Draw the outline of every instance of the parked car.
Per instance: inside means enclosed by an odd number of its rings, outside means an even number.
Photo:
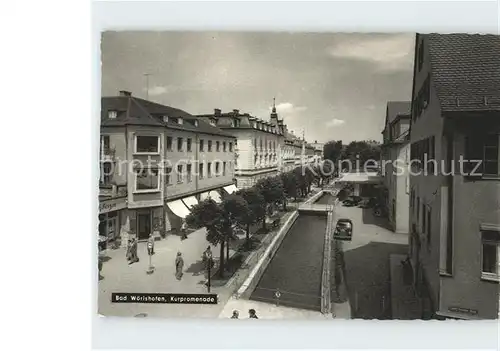
[[[343,205],[346,206],[350,207],[353,206],[357,206],[362,200],[363,199],[359,196],[350,196],[343,201]]]
[[[346,218],[341,218],[337,221],[334,233],[334,239],[337,240],[341,240],[350,241],[352,240],[353,228],[353,224],[351,220]]]

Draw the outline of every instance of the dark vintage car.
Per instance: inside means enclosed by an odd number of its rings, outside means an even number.
[[[362,200],[363,199],[359,196],[349,196],[349,197],[345,199],[342,203],[343,205],[348,207],[357,206]]]
[[[335,240],[339,240],[352,241],[353,225],[351,219],[342,218],[337,221],[334,233],[334,238]]]

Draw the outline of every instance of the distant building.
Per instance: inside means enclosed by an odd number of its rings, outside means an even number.
[[[324,153],[323,155],[324,147],[325,143],[318,143],[318,141],[316,139],[313,144],[312,142],[311,145],[314,149],[315,160],[320,161],[324,159]]]
[[[499,149],[500,131],[500,37],[493,35],[475,35],[461,34],[441,35],[435,34],[423,35],[417,34],[415,49],[411,127],[411,159],[423,161],[421,165],[414,164],[412,168],[413,173],[423,172],[423,162],[426,158],[438,160],[437,165],[428,165],[428,172],[433,175],[415,174],[410,175],[410,254],[416,289],[425,304],[423,311],[447,318],[470,319],[498,319],[500,220],[500,157]],[[461,157],[465,160],[478,160],[482,162],[461,162]]]
[[[383,141],[381,154],[382,160],[381,170],[384,178],[384,193],[385,205],[387,209],[388,218],[393,230],[397,233],[409,233],[409,196],[410,190],[408,169],[410,153],[410,139],[409,130],[411,114],[411,102],[401,102],[391,101],[387,103],[385,125],[383,132]]]
[[[220,109],[215,109],[213,114],[197,115],[200,119],[208,121],[214,127],[219,128],[228,133],[236,138],[236,162],[235,177],[237,188],[245,188],[250,187],[256,184],[258,180],[276,175],[282,170],[283,166],[282,152],[287,151],[284,147],[284,135],[286,127],[279,118],[274,105],[270,117],[270,121],[265,121],[246,113],[241,113],[236,109],[231,112],[226,113],[222,113]]]
[[[119,96],[101,98],[100,156],[101,174],[99,186],[99,233],[110,241],[120,238],[124,246],[129,236],[135,236],[141,239],[147,239],[150,233],[159,236],[180,228],[181,222],[190,212],[190,208],[200,200],[210,197],[219,202],[222,192],[234,192],[234,151],[236,139],[231,135],[200,120],[184,111],[135,97],[129,92],[122,91]]]

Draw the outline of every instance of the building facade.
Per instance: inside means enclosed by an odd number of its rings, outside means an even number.
[[[209,125],[184,111],[135,97],[129,92],[122,91],[117,97],[102,97],[101,102],[101,170],[99,202],[100,235],[108,237],[108,241],[121,241],[121,245],[125,245],[130,236],[145,240],[152,233],[156,236],[165,236],[168,232],[179,229],[184,218],[189,214],[190,208],[199,201],[209,197],[219,202],[224,192],[235,192],[234,182],[235,156],[234,157],[235,138],[219,129]]]
[[[384,181],[384,196],[389,222],[394,232],[399,233],[409,233],[409,206],[410,182],[408,169],[410,153],[410,137],[409,130],[411,114],[411,102],[387,102],[385,126],[382,132],[383,136],[383,143],[381,148],[382,162],[382,173]]]
[[[423,310],[445,318],[472,319],[493,319],[498,317],[500,218],[500,168],[499,149],[500,120],[500,37],[492,35],[464,35],[460,34],[444,35],[416,35],[411,124],[411,158],[422,162],[412,165],[412,173],[410,177],[410,256],[416,290],[426,303]],[[435,159],[437,163],[425,165],[426,159]]]
[[[273,106],[269,122],[236,110],[224,114],[220,109],[215,109],[213,114],[197,115],[201,120],[205,120],[213,126],[219,128],[234,137],[236,141],[236,154],[235,183],[238,188],[247,188],[253,186],[261,179],[276,175],[286,168],[286,156],[288,151],[285,147],[285,131],[286,127],[278,117],[275,106]]]

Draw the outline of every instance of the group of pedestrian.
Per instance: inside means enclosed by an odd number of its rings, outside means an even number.
[[[126,258],[129,264],[129,265],[134,263],[139,262],[138,251],[138,242],[137,238],[132,238],[128,241],[126,253]],[[147,241],[147,245],[148,255],[150,255],[151,256],[155,254],[154,249],[154,244],[155,240],[153,234],[151,233]]]
[[[255,309],[249,309],[248,314],[249,312],[249,318],[252,319],[258,319]],[[239,312],[236,310],[234,310],[232,315],[231,318],[232,319],[239,319]]]

